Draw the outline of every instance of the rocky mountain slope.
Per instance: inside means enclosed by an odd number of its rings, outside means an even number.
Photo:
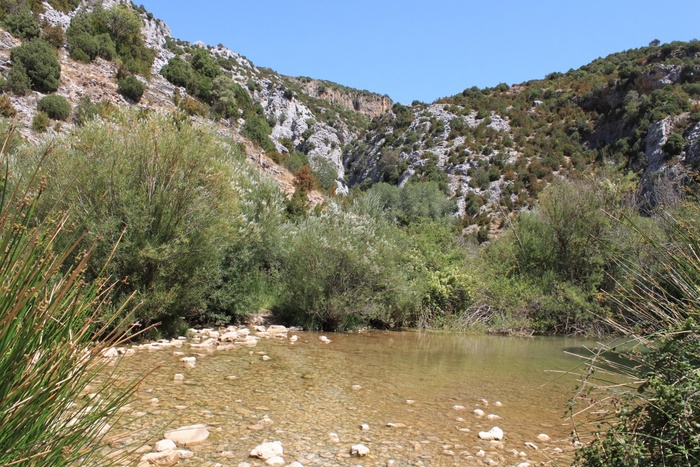
[[[125,72],[118,59],[95,58],[87,63],[75,59],[70,39],[57,50],[61,66],[60,85],[56,91],[76,108],[85,96],[92,101],[168,112],[180,108],[195,119],[215,121],[221,132],[246,145],[250,159],[279,180],[287,194],[293,192],[293,172],[308,162],[327,193],[344,194],[352,186],[365,187],[380,181],[401,185],[413,181],[434,181],[457,201],[458,215],[468,230],[497,231],[504,214],[532,206],[539,192],[556,177],[580,177],[590,173],[592,167],[611,168],[638,175],[642,205],[649,209],[673,201],[692,180],[700,158],[700,41],[657,44],[612,55],[566,73],[553,73],[544,79],[486,89],[468,88],[459,94],[428,104],[418,103],[408,106],[393,103],[388,97],[310,78],[282,76],[269,69],[260,68],[229,48],[175,40],[168,26],[143,9],[123,0],[85,0],[65,9],[62,2],[51,1],[34,10],[35,20],[45,28],[53,25],[67,34],[76,17],[95,9],[129,8],[139,18],[143,43],[152,51],[152,63],[147,73],[135,74],[146,89],[137,103],[119,93],[118,77]],[[24,135],[35,141],[76,125],[72,119],[50,127],[45,134],[31,129],[41,92],[18,95],[7,92]],[[6,79],[12,66],[11,50],[24,42],[6,28],[0,32],[0,70]]]

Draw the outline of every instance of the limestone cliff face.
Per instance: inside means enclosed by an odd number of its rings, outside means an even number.
[[[317,80],[309,78],[290,78],[291,81],[299,85],[304,93],[312,97],[324,100],[342,107],[359,113],[367,117],[372,118],[385,114],[393,105],[393,101],[387,96],[369,92],[344,87],[327,81]]]

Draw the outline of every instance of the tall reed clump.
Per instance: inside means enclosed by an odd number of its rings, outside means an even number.
[[[700,229],[700,211],[696,205],[685,209],[678,218],[669,220],[669,241],[662,243],[649,239],[652,245],[652,257],[647,268],[631,267],[627,271],[633,279],[615,299],[625,314],[608,322],[624,337],[604,347],[591,361],[579,398],[574,400],[574,420],[587,420],[577,427],[577,435],[589,443],[577,453],[576,465],[611,466],[700,465]],[[580,398],[585,402],[581,411],[576,406]]]
[[[107,442],[105,433],[134,388],[134,384],[120,382],[107,371],[104,351],[117,342],[122,323],[99,321],[100,309],[108,300],[110,291],[103,281],[86,282],[83,276],[91,251],[76,251],[78,234],[71,231],[69,215],[65,212],[51,212],[39,218],[36,206],[49,180],[37,178],[36,172],[22,177],[11,167],[12,159],[3,148],[0,158],[0,276],[0,466],[19,466],[88,465],[102,460]],[[67,236],[76,237],[68,248],[57,249],[57,238]]]

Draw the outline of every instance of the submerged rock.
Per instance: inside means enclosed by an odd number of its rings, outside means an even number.
[[[478,434],[479,438],[483,440],[502,440],[504,435],[503,431],[498,427],[494,427],[487,431],[483,431]]]
[[[266,461],[273,458],[282,456],[284,452],[281,442],[277,441],[269,442],[263,443],[255,447],[250,453],[250,457],[256,457]]]
[[[370,449],[365,446],[361,444],[356,444],[358,445],[353,445],[351,448],[350,454],[354,456],[361,457],[363,457],[370,453]]]
[[[209,432],[204,424],[196,424],[194,425],[186,426],[166,432],[164,436],[166,439],[170,439],[178,445],[186,446],[195,443],[200,442],[208,438]]]

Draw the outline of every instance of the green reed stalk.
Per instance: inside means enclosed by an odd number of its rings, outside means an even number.
[[[110,287],[102,280],[87,284],[82,278],[91,252],[75,250],[80,238],[71,229],[68,212],[53,212],[39,218],[35,209],[48,180],[37,180],[37,171],[24,179],[13,172],[10,159],[3,148],[0,158],[3,176],[0,180],[0,330],[0,466],[44,466],[104,464],[105,433],[135,387],[135,382],[122,382],[105,372],[104,350],[116,344],[126,323],[102,322],[101,308],[109,303]],[[56,248],[57,238],[71,234],[75,239],[66,250]]]

